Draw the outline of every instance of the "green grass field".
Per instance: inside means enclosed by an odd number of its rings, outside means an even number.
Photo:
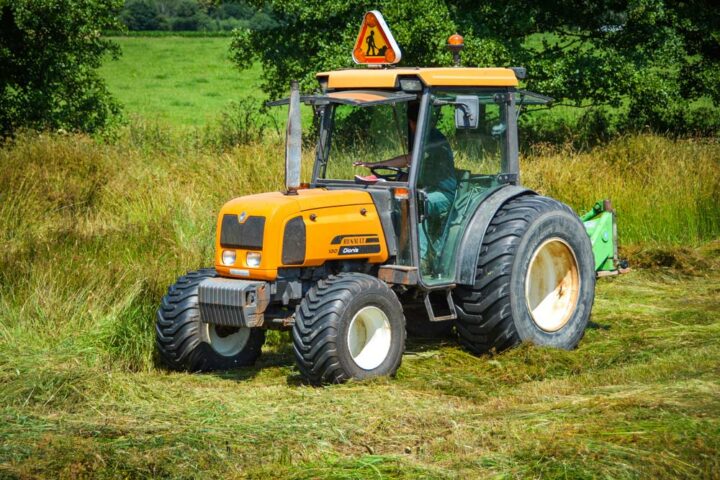
[[[192,133],[213,120],[232,96],[257,95],[257,71],[239,74],[226,59],[227,38],[163,38],[119,38],[125,52],[124,63],[109,63],[102,71],[134,120],[105,142],[79,135],[23,134],[0,150],[0,478],[291,478],[295,479],[468,478],[687,478],[720,479],[720,153],[716,139],[673,140],[651,135],[627,136],[585,153],[565,148],[535,148],[520,160],[524,184],[582,210],[600,198],[611,197],[618,211],[622,250],[634,269],[628,275],[599,281],[591,324],[577,350],[568,352],[525,345],[495,356],[473,357],[448,338],[431,341],[409,340],[397,377],[318,388],[303,385],[294,363],[287,333],[270,332],[258,366],[216,374],[169,373],[157,365],[154,350],[154,313],[168,286],[182,273],[212,264],[216,212],[231,197],[281,188],[283,145],[278,135],[232,148],[208,148]],[[307,178],[312,156],[308,149],[302,167]],[[187,98],[193,105],[171,102]]]
[[[234,66],[229,57],[230,38],[177,37],[163,36],[159,37],[115,37],[111,39],[121,46],[122,55],[118,60],[107,60],[100,73],[107,82],[109,89],[124,106],[127,116],[140,116],[146,121],[154,121],[175,126],[203,126],[217,117],[231,102],[246,97],[262,98],[259,66],[241,72]]]

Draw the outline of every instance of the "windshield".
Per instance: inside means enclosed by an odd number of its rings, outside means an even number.
[[[359,106],[343,104],[328,105],[324,114],[331,116],[332,132],[331,142],[326,145],[325,150],[320,152],[320,158],[325,160],[318,173],[320,179],[349,180],[372,183],[378,181],[405,181],[407,168],[404,159],[391,168],[375,168],[371,171],[362,164],[374,163],[396,158],[404,158],[408,154],[411,140],[408,136],[408,101],[401,101],[390,104],[376,104],[372,106]],[[418,105],[415,100],[411,105]]]

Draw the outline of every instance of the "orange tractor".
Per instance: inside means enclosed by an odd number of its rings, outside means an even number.
[[[285,190],[241,197],[224,204],[217,219],[215,267],[188,273],[171,286],[157,314],[157,344],[160,356],[171,368],[199,371],[251,366],[260,355],[266,329],[290,329],[298,369],[309,382],[316,384],[394,374],[401,363],[407,330],[431,333],[454,328],[461,344],[473,353],[500,351],[523,341],[572,350],[582,338],[591,312],[597,272],[618,272],[614,211],[601,202],[582,220],[568,206],[520,186],[516,116],[520,105],[546,102],[548,98],[517,89],[524,72],[521,68],[455,68],[360,68],[318,73],[319,94],[301,96],[294,82],[290,97],[274,104],[289,104]],[[374,66],[398,62],[402,56],[379,12],[367,13],[353,55],[356,61]],[[300,102],[312,105],[318,124],[318,141],[310,185],[300,185]],[[451,47],[458,54],[462,37],[452,36]],[[361,134],[348,135],[348,124]]]

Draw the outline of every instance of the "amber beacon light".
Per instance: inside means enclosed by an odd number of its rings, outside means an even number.
[[[456,67],[460,65],[460,53],[464,46],[464,37],[456,33],[449,37],[447,43],[447,47],[453,54],[453,60]]]

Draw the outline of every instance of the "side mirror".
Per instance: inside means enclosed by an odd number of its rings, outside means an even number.
[[[480,114],[480,106],[478,96],[468,96],[458,95],[453,103],[455,104],[455,125],[456,129],[477,129],[478,127]]]

